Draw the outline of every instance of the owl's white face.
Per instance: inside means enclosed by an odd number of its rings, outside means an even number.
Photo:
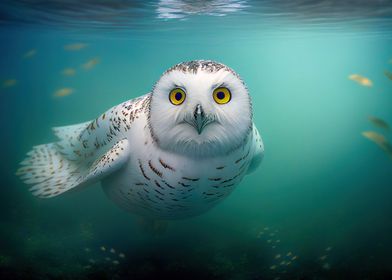
[[[250,132],[252,121],[252,112],[250,96],[242,80],[229,68],[219,63],[208,61],[192,61],[177,65],[166,71],[156,84],[152,92],[149,121],[153,135],[161,148],[179,153],[197,156],[217,155],[226,153],[240,146]]]

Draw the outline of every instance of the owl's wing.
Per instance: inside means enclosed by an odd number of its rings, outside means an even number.
[[[251,142],[253,153],[253,157],[252,157],[250,165],[247,171],[247,174],[251,173],[257,169],[257,168],[260,164],[263,158],[264,154],[264,145],[261,137],[254,123],[253,125],[252,134],[252,144]]]
[[[22,167],[16,172],[24,182],[33,186],[29,190],[36,196],[47,198],[56,196],[72,189],[77,189],[97,181],[119,169],[127,162],[129,155],[129,142],[126,137],[126,132],[132,127],[132,123],[141,115],[147,112],[150,96],[146,95],[139,98],[128,101],[112,108],[93,121],[70,126],[53,128],[55,135],[59,138],[58,142],[36,146],[27,154],[27,158],[21,162]]]

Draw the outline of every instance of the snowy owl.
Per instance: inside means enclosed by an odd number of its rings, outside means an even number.
[[[156,83],[151,92],[113,107],[92,121],[74,125],[52,128],[59,141],[34,147],[28,154],[17,173],[25,183],[33,185],[30,189],[34,195],[43,198],[54,197],[71,190],[77,190],[100,181],[106,195],[121,208],[146,218],[167,220],[185,218],[203,213],[227,197],[240,182],[244,176],[257,168],[262,160],[264,148],[260,135],[252,120],[252,108],[250,95],[243,81],[232,69],[220,63],[206,60],[179,63],[167,70]]]

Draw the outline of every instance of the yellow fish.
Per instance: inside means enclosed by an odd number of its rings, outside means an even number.
[[[2,84],[3,88],[7,88],[15,86],[17,84],[17,80],[15,79],[6,79],[8,80],[4,80]]]
[[[66,76],[74,76],[76,74],[76,70],[72,68],[65,68],[62,72],[63,75]]]
[[[375,143],[388,154],[391,158],[392,160],[392,146],[384,136],[376,132],[372,131],[364,131],[366,132],[362,132],[362,135]]]
[[[372,81],[369,79],[363,76],[357,74],[353,74],[348,76],[349,79],[354,81],[363,86],[370,87],[373,85]]]
[[[68,51],[78,51],[83,49],[87,47],[88,45],[89,44],[81,43],[75,43],[73,44],[69,44],[64,46],[64,49]]]
[[[388,123],[381,119],[376,117],[370,116],[369,115],[368,119],[374,126],[387,130],[391,129],[390,128],[388,124]]]
[[[54,93],[54,97],[64,97],[69,95],[73,93],[75,91],[71,88],[62,88],[58,90]]]
[[[26,58],[31,58],[36,55],[37,51],[36,49],[33,49],[25,53],[23,57]]]
[[[386,138],[383,135],[373,131],[364,131],[366,132],[362,132],[362,135],[372,141],[379,145],[383,144],[383,143],[387,142]]]
[[[94,58],[88,61],[81,66],[86,70],[89,70],[95,67],[100,61],[99,57],[95,57],[97,58]]]
[[[391,72],[387,70],[385,70],[384,73],[388,79],[392,80],[392,72]]]

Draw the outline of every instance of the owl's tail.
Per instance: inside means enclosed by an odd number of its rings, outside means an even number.
[[[79,175],[78,164],[67,159],[58,151],[55,142],[47,144],[36,146],[27,154],[27,158],[21,162],[22,167],[15,173],[27,184],[33,185],[29,190],[36,196],[43,198],[48,198],[56,196],[74,187],[78,182]]]

